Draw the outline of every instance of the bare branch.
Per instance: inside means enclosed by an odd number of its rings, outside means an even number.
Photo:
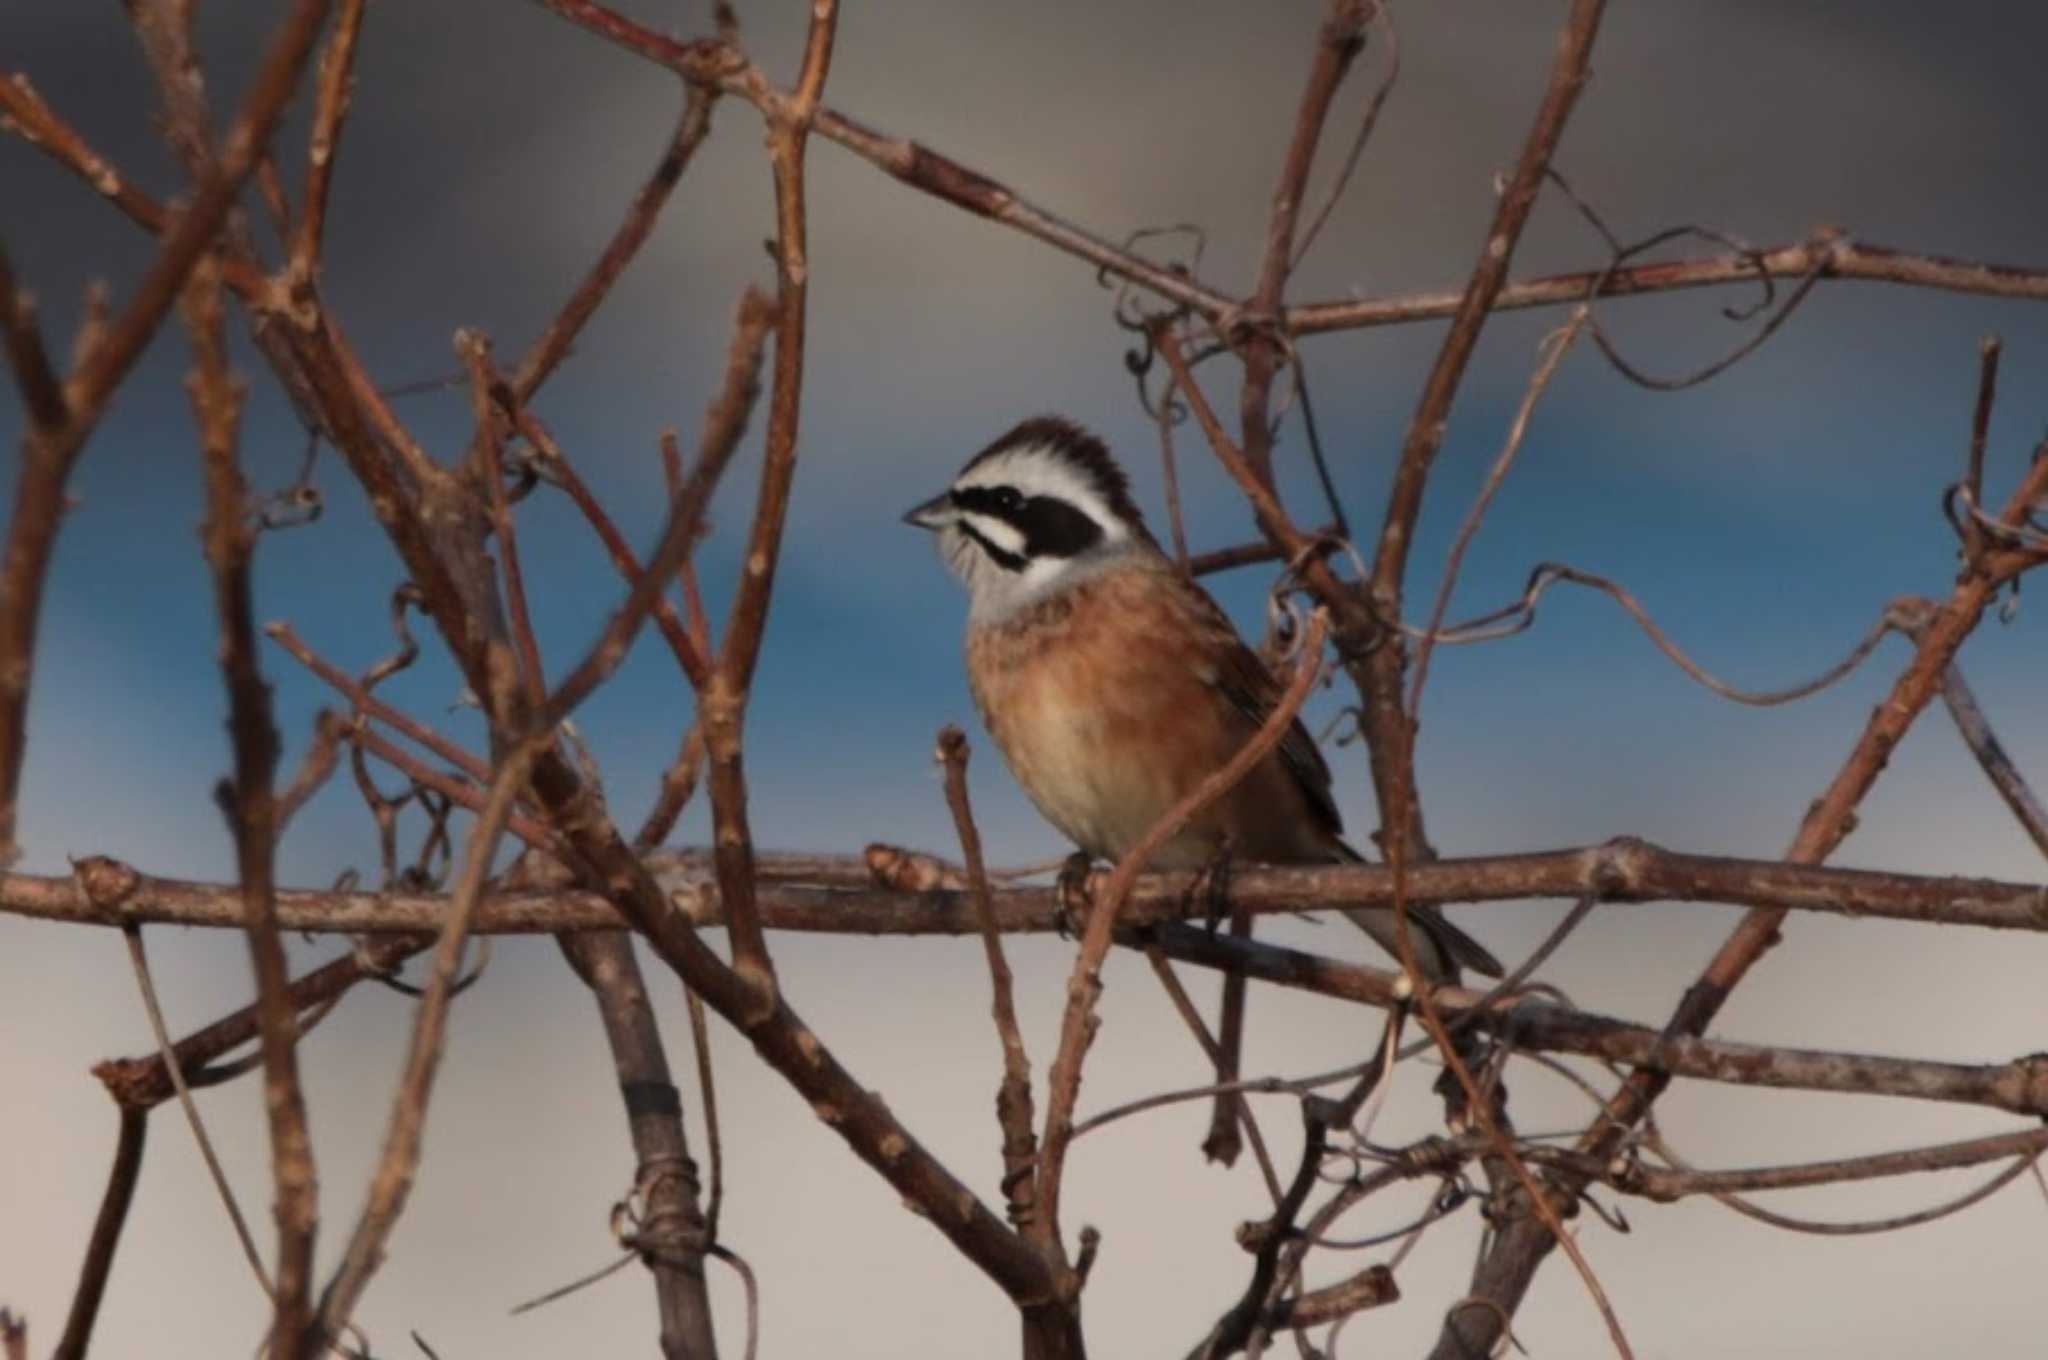
[[[1373,608],[1382,620],[1400,619],[1407,560],[1430,469],[1441,445],[1449,414],[1481,330],[1506,279],[1516,245],[1535,202],[1567,120],[1588,77],[1591,50],[1604,10],[1604,0],[1574,0],[1559,41],[1546,90],[1514,170],[1503,189],[1483,250],[1464,291],[1408,427],[1390,491],[1372,567],[1370,591]],[[1412,759],[1413,728],[1401,704],[1405,649],[1392,640],[1367,659],[1367,682],[1362,688],[1360,726],[1370,752],[1382,826],[1380,841],[1388,861],[1399,864],[1431,859]],[[1627,1351],[1615,1329],[1617,1346]]]
[[[1694,260],[1659,262],[1614,270],[1593,269],[1504,284],[1492,301],[1495,312],[1580,303],[1597,287],[1596,297],[1623,297],[1752,282],[1761,277],[1798,279],[1817,272],[1820,278],[1856,279],[2014,299],[2048,300],[2048,271],[1992,264],[1893,249],[1837,235],[1748,252],[1733,252]],[[1311,303],[1287,309],[1283,318],[1289,334],[1297,335],[1443,319],[1456,315],[1463,293],[1439,290],[1396,297]]]
[[[379,1161],[371,1181],[366,1202],[337,1270],[322,1294],[317,1319],[308,1319],[300,1343],[305,1354],[320,1355],[329,1339],[345,1329],[370,1276],[382,1262],[384,1244],[403,1209],[417,1167],[427,1107],[438,1066],[455,981],[460,972],[467,934],[518,791],[523,787],[543,738],[528,738],[506,754],[493,780],[486,806],[471,831],[464,864],[438,937],[429,977],[416,1018],[405,1065]]]
[[[634,198],[623,221],[581,283],[517,367],[510,383],[516,406],[524,406],[568,353],[582,330],[640,249],[698,148],[709,133],[715,93],[702,85],[689,85],[679,122],[652,174]]]
[[[354,62],[366,6],[365,0],[343,0],[318,71],[316,101],[308,147],[306,185],[300,215],[292,238],[288,268],[294,287],[303,289],[317,283],[334,161],[354,85]]]
[[[258,1005],[251,1003],[171,1044],[169,1060],[161,1052],[142,1056],[102,1060],[91,1069],[120,1107],[148,1110],[176,1096],[176,1089],[169,1067],[174,1060],[186,1082],[194,1088],[210,1084],[207,1066],[258,1035]],[[359,948],[292,981],[286,993],[295,1012],[302,1015],[318,1007],[330,1006],[362,979],[391,972],[412,955],[433,943],[428,935],[385,934],[368,937]],[[108,861],[84,861],[81,866],[89,873]]]
[[[1625,836],[1598,846],[1430,862],[1407,870],[1406,898],[1412,906],[1591,898],[1603,903],[1719,903],[2011,930],[2048,931],[2048,885],[1986,879],[1918,875],[1684,854]],[[760,854],[756,861],[757,899],[768,928],[826,933],[964,935],[980,930],[972,900],[962,885],[943,880],[879,886],[863,858]],[[133,882],[119,903],[97,900],[69,876],[0,874],[0,913],[116,928],[127,922],[239,928],[236,888],[143,875],[115,860],[98,857],[80,862]],[[1392,873],[1385,865],[1241,866],[1232,874],[1232,899],[1257,913],[1392,906]],[[288,931],[435,933],[448,905],[446,896],[399,892],[281,890],[277,895],[279,922]],[[479,908],[475,934],[617,929],[627,921],[598,894],[561,887],[530,887],[494,895]],[[698,927],[720,926],[726,918],[706,851],[649,854],[644,860],[678,917]],[[1187,874],[1155,874],[1135,880],[1119,924],[1136,927],[1200,917],[1206,908],[1190,901]],[[998,926],[1003,932],[1055,932],[1062,923],[1054,889],[1005,887],[990,892]]]
[[[949,724],[937,734],[937,755],[945,774],[946,798],[961,845],[991,978],[993,1016],[1003,1054],[1003,1073],[996,1100],[1004,1169],[1002,1186],[1012,1224],[1036,1240],[1052,1246],[1046,1223],[1036,1212],[1037,1145],[1029,1060],[1018,1024],[1013,993],[1013,979],[1001,945],[977,828],[974,824],[965,778],[970,746],[963,731]]]
[[[702,1260],[715,1230],[699,1207],[697,1169],[688,1147],[680,1095],[672,1078],[654,1009],[626,931],[558,936],[561,947],[595,998],[611,1052],[636,1157],[635,1193],[645,1207],[634,1234],[636,1251],[654,1276],[663,1354],[671,1360],[714,1360],[716,1346]],[[713,1117],[709,1081],[704,1085],[707,1119]]]
[[[1616,1166],[1596,1167],[1577,1154],[1564,1150],[1533,1154],[1536,1160],[1553,1160],[1589,1173],[1615,1189],[1666,1202],[1693,1195],[1801,1188],[1960,1168],[2011,1157],[2029,1159],[2048,1150],[2048,1129],[2032,1128],[1933,1146],[1793,1165],[1740,1170],[1706,1171],[1684,1168],[1667,1169],[1630,1162]]]
[[[2030,839],[2048,856],[2048,814],[1996,736],[1957,664],[1951,663],[1943,674],[1941,685],[1942,698],[1963,739]]]
[[[560,722],[618,667],[641,625],[658,604],[666,606],[666,586],[694,546],[711,497],[742,436],[755,393],[765,319],[773,312],[769,303],[750,287],[740,301],[734,345],[721,397],[707,417],[706,436],[696,464],[673,505],[657,547],[621,605],[582,660],[550,695],[542,720],[550,726]]]
[[[1439,987],[1434,999],[1445,1022],[1497,1034],[1520,1050],[1578,1054],[1677,1077],[1745,1085],[1942,1101],[1983,1106],[2025,1115],[2048,1115],[2048,1058],[2034,1054],[1997,1065],[1973,1065],[1667,1036],[1661,1030],[1527,999],[1509,1008],[1479,1007],[1486,997],[1469,989]],[[1187,926],[1161,926],[1147,937],[1169,956],[1199,966],[1241,969],[1254,979],[1381,1008],[1394,1007],[1400,975],[1263,943],[1233,940]]]
[[[743,765],[744,721],[773,587],[796,465],[805,353],[809,259],[805,169],[806,148],[831,60],[838,16],[837,0],[813,0],[802,68],[795,91],[768,110],[768,152],[775,185],[777,294],[774,310],[775,354],[761,479],[741,574],[712,676],[699,693],[699,716],[710,761],[709,785],[720,887],[731,914],[729,929],[735,970],[768,1002],[777,982],[753,900],[752,848]]]
[[[33,428],[23,442],[21,470],[0,575],[0,865],[12,860],[18,790],[26,739],[25,716],[43,588],[71,469],[112,394],[175,301],[187,277],[212,240],[279,121],[327,11],[328,0],[300,0],[275,33],[256,78],[212,168],[200,185],[190,207],[165,227],[165,239],[128,305],[63,384],[64,422],[39,434]],[[21,104],[39,105],[25,81],[18,78],[9,85],[8,113]],[[18,327],[18,311],[9,288],[10,336]]]
[[[125,1107],[120,1110],[117,1143],[107,1185],[89,1242],[63,1335],[52,1353],[52,1360],[83,1360],[89,1351],[97,1316],[140,1173],[146,1140],[148,1113],[142,1109]]]
[[[1257,282],[1243,316],[1244,378],[1240,401],[1241,443],[1246,459],[1264,484],[1272,484],[1271,456],[1270,385],[1283,351],[1273,334],[1260,332],[1277,314],[1293,263],[1296,228],[1314,157],[1333,97],[1364,43],[1366,26],[1377,7],[1376,0],[1330,0],[1328,13],[1319,29],[1314,59],[1300,98],[1295,124],[1272,199],[1264,251]]]
[[[307,1323],[317,1192],[309,1127],[296,1056],[297,1020],[287,994],[289,976],[276,917],[275,853],[279,824],[274,780],[279,751],[268,685],[260,673],[252,614],[254,531],[236,449],[244,389],[228,372],[217,269],[203,261],[194,271],[184,306],[196,360],[188,385],[199,430],[208,506],[202,541],[213,576],[221,637],[220,660],[229,703],[235,773],[217,792],[234,837],[248,940],[256,981],[279,1232],[272,1352],[282,1360],[318,1352],[302,1349],[301,1336]]]

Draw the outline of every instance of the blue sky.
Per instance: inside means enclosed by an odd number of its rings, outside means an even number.
[[[929,747],[940,722],[974,723],[957,659],[963,599],[901,512],[1021,415],[1057,409],[1103,431],[1129,464],[1148,512],[1163,514],[1153,440],[1092,270],[926,198],[822,142],[813,149],[813,317],[801,471],[750,730],[756,840],[769,846],[852,852],[870,838],[951,847]],[[2007,488],[2043,427],[2048,310],[1979,298],[1835,283],[1752,358],[1702,389],[1662,396],[1627,386],[1586,347],[1569,357],[1465,566],[1453,616],[1506,602],[1535,562],[1556,558],[1621,579],[1703,665],[1752,688],[1790,683],[1833,661],[1897,593],[1943,593],[1955,566],[1938,499],[1962,466],[1981,334],[2007,341],[1989,483]],[[1828,222],[1880,244],[2041,266],[2038,168],[2040,14],[2005,5],[1982,18],[1847,2],[1617,6],[1558,165],[1625,238],[1688,220],[1774,244]],[[660,150],[676,113],[672,82],[527,5],[373,6],[339,176],[326,293],[380,381],[449,372],[455,327],[479,327],[514,356],[556,308]],[[1106,236],[1187,219],[1209,228],[1208,279],[1246,286],[1319,7],[901,5],[848,12],[828,100],[864,121],[923,139]],[[1897,639],[1842,687],[1787,710],[1736,709],[1689,685],[1607,600],[1555,590],[1530,633],[1435,659],[1419,757],[1434,837],[1446,854],[1538,848],[1637,834],[1690,850],[1776,855],[1906,655]],[[180,335],[168,330],[147,355],[83,459],[43,618],[22,826],[30,869],[101,851],[164,875],[222,876],[232,852],[206,791],[227,765]],[[588,1005],[544,942],[516,943],[460,1008],[419,1196],[363,1318],[387,1347],[416,1326],[445,1354],[540,1355],[593,1336],[644,1349],[652,1313],[630,1275],[526,1320],[501,1309],[603,1259],[602,1213],[630,1170]],[[1991,1265],[2038,1241],[2040,1207],[2012,1194],[1946,1225],[1856,1244],[1780,1237],[1704,1206],[1641,1209],[1635,1238],[1585,1233],[1625,1319],[1648,1353],[1863,1354],[1951,1342],[1966,1317],[1992,1353],[2041,1320],[2031,1292]],[[727,1042],[733,1237],[769,1280],[767,1354],[944,1353],[1011,1333],[1002,1304]],[[729,106],[646,251],[538,408],[635,542],[659,526],[658,430],[694,433],[772,216],[755,115]],[[1404,76],[1352,189],[1298,278],[1298,299],[1449,286],[1461,281],[1537,96],[1559,5],[1402,6]],[[113,1122],[83,1068],[145,1040],[116,940],[0,919],[0,1034],[0,1077],[39,1103],[13,1125],[0,1196],[41,1230],[0,1239],[0,1294],[53,1336],[97,1193]],[[1994,1062],[2040,1046],[2042,942],[1802,920],[1726,1014],[1727,1033]],[[920,1133],[991,1188],[994,1055],[978,955],[953,943],[778,941],[793,1000]],[[1257,1209],[1252,1182],[1197,1167],[1193,1114],[1131,1124],[1081,1152],[1073,1193],[1109,1238],[1088,1321],[1100,1353],[1150,1353],[1193,1337],[1152,1332],[1158,1299],[1239,1279],[1227,1226]],[[104,1323],[109,1354],[173,1334],[192,1355],[249,1344],[262,1308],[167,1110]],[[351,670],[388,651],[384,601],[399,568],[336,459],[322,455],[323,519],[263,540],[257,607]],[[1897,755],[1844,862],[2040,879],[2041,864],[1935,713]],[[160,195],[179,184],[151,130],[143,66],[111,11],[30,0],[0,16],[0,51],[116,162]],[[62,349],[88,277],[130,286],[149,252],[139,233],[16,140],[0,138],[0,232]],[[1862,1151],[1989,1128],[1958,1111],[1681,1089],[1666,1125],[1715,1166]],[[1439,327],[1321,337],[1308,350],[1337,485],[1354,523],[1371,526]],[[330,1248],[354,1210],[411,1012],[396,996],[362,996],[308,1046]],[[1418,617],[1555,314],[1518,314],[1488,327],[1429,491],[1410,586]],[[1733,918],[1719,911],[1611,908],[1565,952],[1556,976],[1585,1006],[1657,1021]],[[635,819],[689,714],[689,694],[657,643],[645,642],[581,718],[622,817]],[[620,594],[616,577],[566,506],[535,498],[521,535],[550,670],[571,665]],[[1088,1106],[1201,1077],[1190,1048],[1142,973],[1115,968]],[[2048,769],[2040,612],[2030,597],[2011,625],[1987,623],[1964,657],[1971,680],[2023,770]],[[1730,292],[1611,304],[1601,313],[1630,352],[1661,372],[1689,369],[1737,340]],[[176,1027],[239,1005],[249,985],[239,940],[158,932],[153,945]],[[1253,1070],[1301,1072],[1353,1052],[1357,1016],[1307,999],[1259,998]],[[369,823],[343,779],[323,793],[283,848],[284,878],[312,884],[375,861]],[[1411,1304],[1351,1331],[1413,1350],[1465,1267],[1470,1221],[1437,1233],[1402,1275]],[[974,795],[998,860],[1063,851],[979,740]],[[290,481],[302,443],[283,399],[248,353],[255,388],[243,453],[258,486]],[[1249,517],[1190,430],[1179,444],[1197,546],[1249,537]],[[258,1093],[246,1085],[205,1098],[256,1219],[266,1196]],[[1524,1339],[1577,1353],[1601,1336],[1567,1271],[1551,1270],[1523,1316]],[[248,70],[266,8],[218,3],[202,15],[217,108]],[[723,486],[700,562],[716,609],[751,502],[758,434]],[[1593,266],[1598,244],[1566,207],[1545,201],[1515,272]],[[478,726],[432,649],[388,694],[478,745]],[[1049,1058],[1066,946],[1018,947],[1035,1057]],[[265,658],[292,758],[327,695],[275,651]],[[923,1308],[904,1335],[849,1343],[814,1297]],[[749,45],[772,71],[791,69],[802,5],[744,6]],[[460,392],[408,399],[400,412],[437,454],[459,449],[469,418]],[[1705,1270],[1757,1305],[1749,1317],[1683,1317],[1683,1279]],[[1504,955],[1540,936],[1548,906],[1462,916]],[[1333,752],[1346,814],[1361,840],[1374,821],[1361,755]],[[1255,631],[1270,574],[1258,568],[1215,583],[1242,628]],[[1808,1197],[1821,1215],[1933,1199],[1919,1186]],[[1316,515],[1295,426],[1281,449],[1289,504]],[[1916,1306],[1857,1284],[1890,1269],[1932,1272]],[[1573,1108],[1533,1076],[1516,1098],[1563,1120]],[[16,457],[20,410],[0,401],[0,459]],[[696,30],[699,7],[645,6],[642,17]],[[1216,1247],[1166,1262],[1154,1245],[1193,1233]],[[1401,1117],[1429,1126],[1419,1078]]]

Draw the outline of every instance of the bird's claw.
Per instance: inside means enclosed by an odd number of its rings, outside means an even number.
[[[1056,932],[1062,940],[1073,939],[1083,932],[1092,901],[1088,888],[1088,880],[1093,864],[1092,857],[1085,852],[1077,851],[1068,857],[1058,874],[1055,884]]]
[[[1232,860],[1232,847],[1226,839],[1217,849],[1213,857],[1203,868],[1189,886],[1188,901],[1191,906],[1198,893],[1203,897],[1205,929],[1212,938],[1231,909],[1229,894]]]

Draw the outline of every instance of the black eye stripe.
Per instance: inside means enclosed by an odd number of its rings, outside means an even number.
[[[1047,557],[1072,558],[1098,545],[1103,539],[1102,527],[1088,514],[1063,499],[1052,496],[1024,497],[1011,486],[973,486],[954,489],[950,495],[955,506],[963,511],[996,519],[1016,528],[1023,541],[1023,554],[1007,553],[1000,557],[982,534],[972,534],[1003,565],[1017,571],[1025,559]],[[1019,563],[1018,567],[1002,560],[1004,555]]]
[[[986,514],[1014,522],[1024,500],[1014,488],[1007,486],[986,487],[976,486],[956,489],[951,493],[953,504],[962,510]]]
[[[1021,515],[1016,521],[1025,538],[1027,552],[1034,557],[1074,557],[1098,545],[1104,536],[1101,528],[1089,515],[1063,500],[1047,497],[1035,497],[1024,503]]]

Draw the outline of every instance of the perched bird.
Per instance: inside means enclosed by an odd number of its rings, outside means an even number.
[[[1208,594],[1161,552],[1131,497],[1127,480],[1100,440],[1065,419],[1047,416],[1024,421],[970,460],[946,491],[906,513],[905,522],[937,532],[939,551],[971,595],[965,655],[973,698],[1013,773],[1042,814],[1087,855],[1118,859],[1178,800],[1243,747],[1276,706],[1282,688]],[[1275,864],[1354,862],[1362,858],[1343,841],[1328,766],[1298,720],[1272,754],[1164,845],[1150,867],[1183,870],[1208,868],[1220,854]],[[1460,964],[1497,977],[1502,967],[1485,948],[1429,907],[1408,911],[1418,962],[1429,980],[1456,979]],[[1361,907],[1345,914],[1390,952],[1396,952],[1392,909]]]

